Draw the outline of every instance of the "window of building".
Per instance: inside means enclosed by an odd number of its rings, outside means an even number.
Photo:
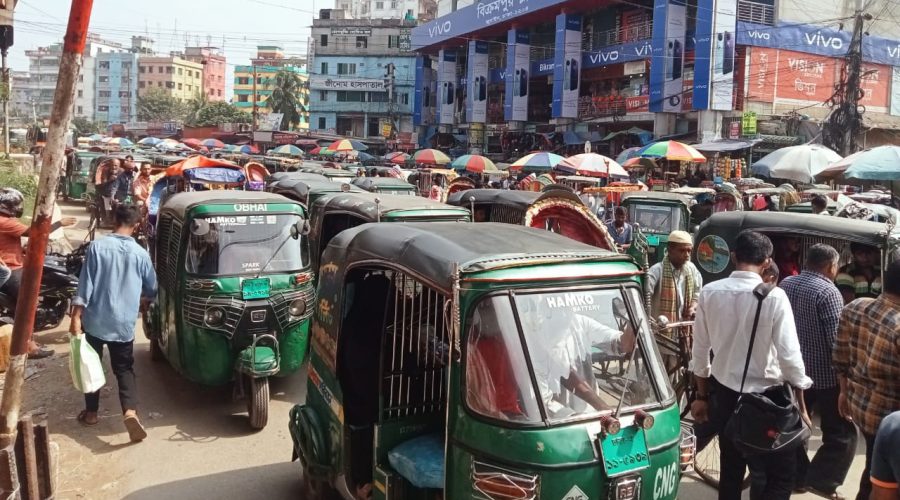
[[[377,0],[375,9],[378,10],[383,10],[384,6],[384,2],[382,1],[378,1]]]
[[[163,66],[159,66],[158,69],[158,73],[163,74],[165,71]],[[170,70],[172,69],[170,68],[169,68]]]
[[[140,74],[144,74],[146,70],[146,67],[144,66],[139,66],[139,72]]]
[[[356,63],[338,63],[337,68],[337,75],[356,75]]]
[[[120,98],[130,98],[131,96],[131,92],[129,91],[120,91],[118,94]]]
[[[398,96],[398,101],[400,104],[407,105],[409,104],[409,94],[405,93],[399,93]]]
[[[140,81],[139,84],[139,88],[145,88],[145,83],[144,81]]]
[[[222,91],[221,89],[217,89],[216,92],[218,97],[221,97],[222,95]]]
[[[98,91],[98,96],[102,98],[108,98],[111,96],[111,92],[107,90],[100,90],[102,91]]]
[[[78,98],[83,98],[83,90],[78,90],[77,94]]]
[[[322,62],[320,66],[320,74],[323,75],[327,75],[328,73],[328,63],[326,62]]]
[[[101,69],[108,69],[110,68],[110,64],[109,61],[100,61],[98,65],[98,68]]]
[[[237,79],[237,83],[240,85],[245,85],[249,84],[249,78],[247,77],[238,77]]]
[[[388,94],[385,92],[369,92],[369,102],[388,102]]]
[[[173,72],[173,67],[171,66],[169,66],[165,68],[167,74],[172,74]]]
[[[181,68],[177,68],[177,73],[180,77],[183,73],[183,69]],[[190,71],[188,71],[188,76],[192,76],[190,74]]]
[[[327,128],[326,125],[326,118],[324,117],[319,117],[318,120],[318,128],[319,130],[323,130]]]
[[[367,48],[368,37],[366,36],[357,36],[356,39],[356,48]]]
[[[241,94],[239,95],[238,96],[238,102],[245,103],[249,102],[249,96],[245,94]]]
[[[337,102],[366,102],[366,93],[357,91],[336,91],[336,98]]]
[[[108,106],[98,106],[97,109],[98,111],[103,112],[108,112],[109,108]],[[79,108],[80,110],[80,107]]]
[[[165,87],[169,89],[174,89],[175,87],[175,83],[173,82],[165,82]]]
[[[191,92],[193,90],[193,86],[191,85],[187,85],[186,88],[187,91]]]
[[[319,93],[319,100],[325,102],[323,101],[327,101],[328,93],[328,91],[322,90],[320,90]]]
[[[320,46],[324,47],[328,46],[328,36],[327,34],[323,34],[321,35],[320,36]]]
[[[153,68],[152,66],[148,66],[147,68],[147,72],[151,74],[153,73]],[[143,67],[142,68],[143,70]]]
[[[388,48],[399,48],[399,35],[389,35],[388,38]]]
[[[392,0],[391,3],[391,9],[396,9],[398,4],[397,0]]]
[[[158,88],[159,87],[164,87],[163,82],[159,81],[157,83]],[[169,83],[171,83],[170,81]]]
[[[182,83],[178,83],[177,85],[177,89],[180,90],[184,89],[183,88]]]
[[[100,83],[108,83],[109,79],[109,77],[107,76],[100,76],[98,79]]]
[[[83,107],[81,106],[77,106],[77,114],[79,115],[83,115]]]
[[[127,72],[130,71],[132,64],[129,62],[123,62],[122,65],[122,69]]]

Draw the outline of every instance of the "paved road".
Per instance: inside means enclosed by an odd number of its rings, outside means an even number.
[[[182,380],[166,363],[155,363],[150,360],[148,344],[141,331],[137,332],[136,365],[141,403],[141,414],[149,433],[148,441],[135,445],[129,444],[119,414],[116,394],[108,386],[103,390],[101,422],[95,427],[81,427],[74,418],[82,406],[81,396],[71,386],[67,369],[67,324],[60,331],[40,334],[39,339],[57,349],[59,353],[50,360],[32,363],[38,370],[26,385],[26,409],[46,409],[53,437],[61,446],[61,477],[59,498],[151,500],[163,498],[218,500],[270,499],[274,500],[298,498],[298,467],[290,462],[291,449],[287,428],[287,413],[291,406],[305,397],[305,381],[302,375],[274,382],[269,424],[263,431],[253,432],[248,427],[244,405],[232,402],[229,389],[200,387]],[[687,476],[682,483],[679,498],[704,500],[716,498],[713,490]],[[847,483],[856,484],[864,457],[860,449]],[[69,233],[72,239],[82,238],[86,221]],[[84,216],[84,211],[75,206],[64,208],[67,215]],[[855,494],[855,486],[840,490],[846,494]],[[816,498],[809,494],[795,498]]]

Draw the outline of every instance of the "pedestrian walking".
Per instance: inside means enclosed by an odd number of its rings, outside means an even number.
[[[651,308],[652,319],[656,319],[660,316],[664,316],[670,321],[691,320],[694,316],[699,292],[703,284],[702,277],[694,264],[690,260],[693,244],[692,236],[684,231],[677,230],[669,234],[667,246],[667,253],[663,260],[650,268],[647,275],[649,286],[653,293]]]
[[[838,272],[840,255],[832,246],[817,243],[807,250],[805,267],[799,275],[785,278],[781,284],[791,304],[806,373],[813,381],[812,387],[803,392],[807,409],[819,415],[822,434],[822,444],[810,462],[805,448],[798,449],[798,469],[796,485],[798,490],[810,490],[821,496],[836,499],[844,498],[835,491],[844,481],[852,463],[856,448],[856,430],[852,423],[841,417],[838,408],[839,388],[831,357],[843,305],[843,297],[833,282]]]
[[[872,488],[871,500],[900,500],[900,459],[900,455],[897,451],[900,447],[900,411],[895,411],[882,420],[877,433],[874,446],[870,476]]]
[[[141,221],[141,213],[136,207],[129,205],[118,205],[114,213],[115,228],[113,233],[92,243],[87,251],[73,307],[70,328],[70,334],[84,333],[86,340],[102,358],[104,345],[108,349],[112,368],[118,383],[119,397],[126,427],[132,442],[142,441],[147,435],[137,415],[138,398],[133,362],[134,328],[143,300],[148,300],[156,294],[156,277],[148,253],[133,240],[132,235]],[[85,410],[78,415],[78,421],[85,425],[96,425],[101,393],[97,392],[85,394]]]
[[[748,465],[751,473],[751,499],[784,500],[789,498],[793,489],[797,458],[795,449],[760,455],[743,455],[731,439],[722,434],[726,424],[733,413],[742,388],[749,393],[759,393],[786,382],[793,386],[805,419],[802,390],[811,387],[812,381],[806,375],[790,304],[784,291],[775,287],[761,303],[753,291],[762,283],[761,274],[770,261],[773,248],[769,237],[747,229],[738,235],[731,255],[736,268],[729,277],[710,284],[700,291],[694,328],[691,367],[697,386],[697,396],[690,409],[696,423],[708,425],[710,431],[720,434],[720,478],[718,498],[722,500],[741,499],[741,485]],[[756,322],[756,338],[751,352],[745,380],[742,381],[754,324]],[[759,306],[758,322],[754,321]],[[710,351],[715,354],[711,361]]]
[[[843,309],[840,320],[833,355],[833,360],[840,388],[838,407],[842,415],[857,424],[866,442],[866,461],[860,484],[857,500],[868,500],[872,487],[870,474],[875,437],[882,419],[900,407],[900,321],[900,259],[893,261],[885,270],[883,291],[878,298],[857,298]]]

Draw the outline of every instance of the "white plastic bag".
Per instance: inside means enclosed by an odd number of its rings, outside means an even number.
[[[76,389],[84,393],[91,393],[100,390],[106,383],[103,367],[99,356],[90,345],[83,334],[78,334],[70,338],[70,350],[69,367],[73,383]]]

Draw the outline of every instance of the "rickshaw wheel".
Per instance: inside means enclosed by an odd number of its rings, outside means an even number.
[[[248,377],[249,392],[248,403],[248,411],[251,429],[262,429],[266,426],[268,418],[269,392],[269,382],[267,377],[253,378],[255,377]]]
[[[720,470],[720,460],[719,437],[716,435],[701,441],[698,437],[697,450],[694,462],[694,468],[697,474],[703,482],[712,487],[718,490],[721,471]],[[741,485],[742,489],[748,489],[751,481],[748,473]]]

